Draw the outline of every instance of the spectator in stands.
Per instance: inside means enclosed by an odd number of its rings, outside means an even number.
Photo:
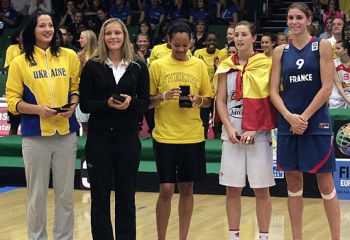
[[[242,190],[246,183],[246,177],[248,177],[249,183],[254,192],[256,200],[256,211],[259,230],[259,240],[267,240],[271,216],[271,203],[269,187],[275,185],[272,167],[271,129],[275,128],[275,118],[270,101],[266,102],[269,97],[269,82],[271,70],[271,59],[264,54],[254,52],[253,45],[256,39],[256,31],[251,22],[241,21],[235,27],[234,39],[238,52],[220,64],[216,73],[217,99],[217,110],[223,123],[221,167],[220,172],[219,183],[226,186],[226,207],[230,236],[230,240],[238,240],[240,235],[241,197]],[[261,106],[260,114],[250,106]],[[243,85],[238,76],[238,73],[245,81]]]
[[[216,14],[217,22],[220,24],[230,25],[234,25],[237,23],[238,19],[238,9],[236,5],[233,0],[226,0],[228,1],[221,0],[217,0],[216,10]]]
[[[59,26],[61,27],[59,29],[62,34],[62,47],[68,48],[74,50],[76,52],[78,52],[78,48],[71,44],[68,40],[68,32],[67,27],[63,26]]]
[[[332,17],[328,17],[330,18],[326,19],[325,25],[324,32],[320,34],[319,38],[324,39],[326,39],[331,38],[332,34],[332,25],[333,19]]]
[[[99,25],[98,12],[98,10],[104,7],[101,1],[103,0],[93,0],[91,4],[86,8],[83,11],[84,16],[87,26],[87,28],[94,31],[98,33],[99,30],[101,26],[97,26]]]
[[[203,120],[204,134],[206,139],[208,134],[209,125],[210,115],[214,116],[213,108],[214,104],[214,98],[216,93],[213,82],[213,77],[219,63],[227,57],[226,53],[217,49],[217,36],[215,32],[211,32],[207,34],[206,41],[206,48],[199,49],[194,52],[194,56],[202,59],[205,64],[206,65],[210,81],[212,91],[211,108],[201,108],[201,113],[200,111],[202,122]],[[213,127],[214,134],[214,138],[220,138],[221,132],[221,124],[215,124]]]
[[[16,10],[18,14],[23,15],[27,15],[28,11],[28,0],[20,1],[16,0],[16,1],[11,2],[11,6],[12,6],[14,10]]]
[[[97,13],[98,9],[105,7],[107,6],[105,5],[103,0],[93,0],[91,5],[89,5],[89,7],[84,10],[84,16],[97,16]]]
[[[4,70],[7,72],[10,65],[13,59],[21,54],[23,50],[23,44],[22,35],[23,29],[19,29],[12,35],[11,40],[11,45],[7,48],[6,52],[6,56],[4,66]],[[10,123],[10,126],[9,135],[17,135],[17,134],[21,119],[21,115],[15,115],[8,111],[8,123]]]
[[[339,18],[344,19],[344,14],[339,8],[339,4],[338,0],[329,0],[328,2],[328,6],[327,10],[323,15],[323,22],[326,23],[326,20],[330,17],[334,18],[332,19]]]
[[[310,36],[315,37],[316,37],[317,29],[317,27],[312,23],[309,25],[308,25],[307,29]]]
[[[271,99],[279,113],[278,120],[277,153],[277,163],[280,169],[285,171],[288,193],[288,206],[292,232],[292,239],[303,239],[303,220],[303,172],[312,173],[316,175],[319,190],[323,199],[323,203],[331,234],[330,239],[340,239],[340,208],[333,180],[333,171],[335,171],[335,159],[332,126],[332,122],[329,115],[327,102],[332,90],[334,67],[332,56],[332,48],[327,40],[312,38],[307,31],[307,26],[311,23],[312,13],[306,4],[302,2],[293,2],[287,10],[287,23],[292,32],[293,44],[289,44],[289,50],[285,52],[285,46],[278,47],[274,50],[270,89]],[[287,81],[299,76],[310,76],[312,73],[312,81]]]
[[[343,18],[335,17],[334,18],[332,22],[332,34],[333,34],[331,38],[327,39],[331,44],[333,48],[333,56],[335,59],[335,46],[336,42],[341,40],[342,39],[342,35],[343,31],[344,22]]]
[[[345,22],[344,26],[343,27],[343,31],[342,35],[344,39],[349,40],[350,40],[350,22]]]
[[[79,41],[81,49],[78,53],[78,55],[81,65],[80,69],[82,70],[82,69],[85,64],[92,56],[95,52],[97,48],[97,38],[95,34],[92,30],[86,30],[81,32]],[[87,136],[88,130],[88,126],[89,114],[83,113],[81,112],[80,105],[78,105],[75,112],[77,120],[81,124],[82,130],[82,134],[83,136]]]
[[[141,146],[138,136],[138,125],[139,115],[148,109],[149,101],[149,78],[147,66],[143,61],[134,59],[128,32],[126,26],[120,19],[110,18],[102,26],[98,42],[98,50],[95,56],[86,63],[82,71],[80,84],[81,110],[86,113],[90,113],[89,126],[89,132],[85,149],[88,166],[89,179],[91,187],[91,223],[93,239],[127,239],[136,240],[136,220],[135,195],[136,177],[140,160]],[[113,232],[110,216],[110,197],[112,186],[112,177],[114,180],[115,188],[115,238]]]
[[[154,32],[158,27],[162,21],[163,21],[166,14],[166,13],[165,9],[161,6],[159,5],[158,0],[150,0],[150,3],[145,6],[142,10],[140,14],[139,20],[139,24],[140,24],[144,21],[148,22],[150,25],[152,32]]]
[[[95,29],[94,30],[97,35],[99,34],[101,28],[103,23],[110,18],[108,11],[105,7],[102,7],[97,10],[97,16],[98,18]]]
[[[6,89],[6,99],[9,111],[15,114],[22,114],[21,122],[22,148],[27,186],[27,209],[28,239],[48,239],[46,228],[46,200],[50,177],[50,169],[52,173],[52,178],[55,197],[55,214],[53,235],[55,239],[73,239],[74,219],[74,201],[73,197],[77,142],[76,133],[79,127],[74,115],[75,107],[79,100],[79,61],[74,51],[57,47],[55,34],[58,30],[53,23],[51,16],[46,13],[36,13],[30,17],[23,31],[23,47],[24,53],[13,60],[10,65]],[[55,88],[50,84],[55,82]],[[67,102],[73,105],[66,106]]]
[[[81,32],[79,41],[81,49],[78,53],[78,55],[81,65],[82,68],[85,64],[92,56],[95,52],[97,48],[97,38],[95,34],[92,30],[86,30]]]
[[[80,38],[80,34],[82,30],[80,26],[84,24],[84,18],[83,13],[81,10],[77,9],[75,10],[74,11],[74,21],[68,25],[68,31],[73,34],[73,39],[72,44],[79,48],[80,48],[79,40]]]
[[[155,107],[155,127],[152,134],[154,140],[153,143],[160,185],[160,191],[157,203],[156,212],[158,240],[165,240],[167,228],[171,211],[171,202],[175,187],[177,183],[180,194],[179,205],[179,235],[178,239],[187,239],[193,208],[193,182],[198,181],[204,178],[206,174],[205,155],[205,145],[202,122],[200,118],[200,107],[209,107],[212,95],[207,71],[204,62],[197,58],[189,58],[187,54],[192,32],[188,25],[181,21],[173,24],[169,29],[168,36],[172,52],[163,58],[150,64],[150,87],[151,103],[150,107]],[[186,98],[190,101],[185,109],[177,99],[181,93],[179,85],[187,85],[189,92]]]
[[[115,4],[112,5],[109,11],[110,16],[116,18],[118,18],[122,20],[126,26],[130,26],[132,21],[132,10],[125,4],[125,0],[115,0]]]
[[[274,46],[275,48],[276,39],[275,35],[272,33],[264,33],[261,38],[261,48],[266,56],[268,57],[272,57]]]
[[[167,33],[168,29],[171,24],[171,20],[167,19],[164,19],[164,20],[160,25],[158,29],[157,38],[155,38],[153,44],[155,45],[165,43],[167,42]]]
[[[189,22],[195,24],[200,20],[210,23],[213,22],[213,12],[207,10],[207,7],[204,1],[205,0],[196,0],[195,8],[191,9],[190,11],[189,18]]]
[[[77,8],[83,11],[84,11],[89,8],[90,8],[91,5],[89,0],[76,0],[77,6]]]
[[[153,48],[153,41],[154,43],[153,36],[153,31],[152,31],[149,23],[145,21],[144,21],[140,23],[138,27],[137,33],[140,34],[140,33],[148,35],[150,43],[150,44],[149,48]]]
[[[7,71],[9,67],[10,64],[14,58],[20,55],[23,49],[23,44],[22,35],[23,29],[18,29],[12,34],[11,39],[11,45],[7,48],[6,52],[6,56],[4,65],[4,69]]]
[[[192,30],[191,36],[189,49],[192,54],[197,50],[196,45],[196,37],[194,32]]]
[[[313,0],[313,21],[317,21],[320,24],[324,22],[325,23],[323,20],[322,8],[322,4],[317,0]]]
[[[148,63],[148,60],[150,56],[150,51],[149,46],[150,48],[150,42],[149,35],[142,33],[138,33],[137,37],[135,42],[136,48],[134,49],[136,54],[145,62]]]
[[[195,24],[195,35],[196,39],[195,48],[197,49],[201,49],[206,47],[206,43],[207,31],[207,25],[205,20],[203,19],[199,19]]]
[[[350,46],[349,41],[344,39],[337,42],[335,46],[337,58],[333,60],[336,68],[332,93],[330,97],[328,102],[329,104],[329,108],[332,109],[339,108],[346,109],[350,108],[350,73],[349,69],[350,63]]]
[[[342,10],[344,12],[346,21],[350,21],[350,2],[347,0],[339,0],[339,6],[340,10]]]
[[[234,54],[238,53],[237,52],[237,49],[235,45],[234,41],[233,41],[229,43],[227,47],[227,49],[228,57],[233,55]]]
[[[11,7],[11,1],[9,0],[1,0],[0,20],[4,24],[2,29],[14,28],[17,24],[17,22],[19,19],[18,13]],[[0,28],[1,30],[1,26]]]
[[[167,18],[172,21],[177,20],[188,20],[189,14],[189,6],[188,1],[178,0],[174,0],[174,2],[172,6],[170,7]]]
[[[66,3],[66,10],[63,16],[60,19],[60,23],[59,21],[60,26],[68,26],[74,22],[74,13],[76,9],[76,6],[74,0],[67,0]]]
[[[232,25],[229,25],[227,29],[226,36],[227,44],[225,44],[225,47],[221,49],[222,53],[223,51],[225,55],[226,53],[226,56],[228,56],[227,47],[228,44],[232,42],[233,42],[234,38],[234,33],[235,25],[231,24]]]
[[[60,31],[56,31],[55,35],[56,33],[56,44],[58,47],[62,47],[63,43],[63,39],[62,32]]]
[[[135,41],[135,46],[134,50],[137,56],[147,64],[149,65],[149,60],[151,51],[150,50],[150,42],[149,35],[148,35],[144,33],[138,33],[136,38]],[[140,119],[139,124],[141,129],[143,125],[143,116],[145,116],[148,128],[148,132],[150,136],[152,135],[152,131],[154,127],[154,109],[149,109],[142,115],[140,115]]]
[[[29,0],[29,6],[28,15],[32,15],[34,13],[38,11],[46,12],[51,14],[52,10],[52,0]]]
[[[284,33],[280,32],[278,34],[277,32],[276,45],[276,46],[283,45],[281,44],[286,44],[288,42],[288,38],[287,37]]]

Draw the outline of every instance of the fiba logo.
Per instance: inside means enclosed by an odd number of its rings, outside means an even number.
[[[336,136],[336,143],[337,145],[339,150],[344,154],[348,156],[350,156],[350,123],[347,123],[339,128],[339,129]]]

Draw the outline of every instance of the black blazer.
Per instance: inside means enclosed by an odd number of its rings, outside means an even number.
[[[138,131],[139,116],[147,110],[150,102],[149,75],[147,66],[143,61],[137,60],[129,64],[126,71],[119,81],[118,85],[116,84],[113,73],[111,68],[105,64],[101,64],[93,60],[89,60],[83,68],[80,80],[80,107],[82,112],[90,114],[88,125],[89,131],[95,129],[124,131],[128,132],[133,131]],[[113,93],[118,93],[130,95],[132,99],[128,108],[124,110],[117,110],[108,106],[108,100]]]

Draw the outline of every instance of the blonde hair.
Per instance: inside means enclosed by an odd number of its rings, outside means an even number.
[[[104,40],[105,36],[105,32],[106,26],[112,23],[118,23],[122,28],[122,30],[124,34],[124,40],[121,49],[121,58],[127,62],[130,63],[134,61],[134,55],[133,53],[128,31],[125,25],[120,19],[114,18],[110,18],[104,22],[101,28],[98,40],[98,46],[93,57],[93,59],[101,64],[103,64],[108,57],[108,50]]]
[[[86,54],[89,58],[90,57],[94,54],[96,50],[98,45],[97,44],[97,39],[96,35],[93,31],[89,30],[85,30],[81,32],[81,35],[85,36],[87,39],[87,45],[83,48],[86,50]]]

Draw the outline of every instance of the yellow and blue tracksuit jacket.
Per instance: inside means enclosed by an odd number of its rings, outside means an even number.
[[[35,46],[33,54],[35,63],[31,63],[25,59],[25,54],[22,54],[14,59],[11,63],[9,69],[6,87],[6,101],[10,112],[14,114],[20,114],[17,110],[17,105],[20,101],[24,101],[30,104],[43,105],[48,105],[54,107],[60,107],[68,103],[72,95],[79,94],[79,72],[80,62],[75,52],[62,47],[57,57],[52,55],[50,49],[44,50]],[[74,115],[70,118],[66,118],[58,114],[56,116],[48,118],[43,118],[38,115],[22,114],[21,123],[21,128],[22,136],[53,136],[56,132],[62,135],[77,131],[79,127]]]

